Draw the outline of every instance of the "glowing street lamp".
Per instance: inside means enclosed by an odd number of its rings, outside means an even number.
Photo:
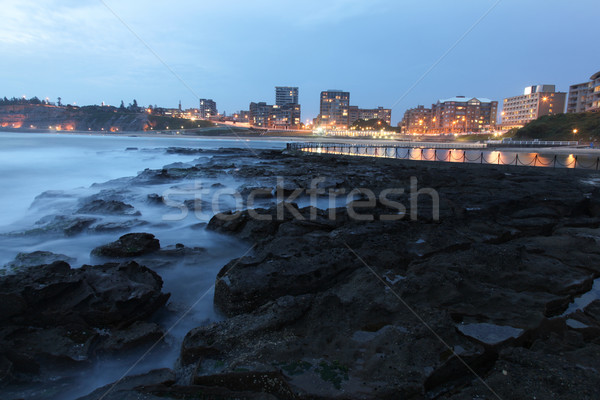
[[[572,133],[573,131],[573,134],[577,134],[578,133],[578,129],[573,129]]]

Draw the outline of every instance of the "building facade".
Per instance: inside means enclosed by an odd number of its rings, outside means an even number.
[[[567,113],[578,113],[592,111],[600,111],[600,72],[599,72],[590,77],[589,82],[574,85],[570,86],[567,108]]]
[[[299,104],[287,104],[282,106],[276,105],[270,105],[265,102],[252,102],[249,107],[248,118],[250,125],[263,128],[291,129],[295,129],[299,127],[301,122],[300,118],[301,108]]]
[[[331,129],[346,129],[350,126],[349,110],[350,93],[339,90],[329,90],[321,92],[320,101],[320,112],[317,123],[321,127]]]
[[[201,119],[209,119],[212,117],[216,117],[218,114],[216,102],[211,99],[199,99],[199,108],[198,113]]]
[[[382,107],[378,107],[374,109],[359,109],[359,119],[367,120],[374,119],[379,119],[385,121],[389,125],[391,125],[391,109],[386,109]]]
[[[360,119],[360,110],[358,106],[349,106],[348,117],[348,121],[350,126],[351,125],[356,121]]]
[[[501,124],[503,129],[521,128],[530,122],[542,116],[560,114],[564,113],[566,98],[566,93],[556,92],[555,85],[539,85],[526,87],[523,95],[507,98],[503,100],[502,120]]]
[[[380,119],[384,121],[389,125],[391,125],[391,109],[387,109],[380,107],[373,109],[363,109],[356,106],[349,106],[348,110],[348,121],[350,126],[358,120],[363,120]]]
[[[301,106],[298,104],[293,104],[289,103],[281,106],[279,105],[273,105],[273,112],[274,118],[272,122],[272,126],[276,128],[283,129],[292,129],[299,128],[301,123]]]
[[[251,102],[249,106],[249,124],[258,127],[267,128],[271,127],[272,120],[274,120],[273,107],[272,105],[269,105],[265,102]]]
[[[295,105],[299,104],[298,99],[299,91],[299,87],[275,87],[276,95],[276,106],[283,106],[289,104]]]
[[[422,105],[419,105],[415,108],[413,108],[406,111],[400,124],[401,129],[402,133],[411,134],[424,134],[429,133],[431,121],[431,115],[432,111],[431,108],[426,108]]]
[[[248,123],[254,126],[266,128],[289,129],[298,129],[301,125],[301,107],[298,103],[298,87],[275,87],[275,95],[276,105],[270,105],[265,102],[250,103],[248,115]]]
[[[496,126],[496,122],[498,102],[483,98],[468,98],[464,96],[459,96],[444,100],[439,100],[436,104],[432,105],[431,119],[429,132],[437,134],[462,133],[476,133],[494,130]]]

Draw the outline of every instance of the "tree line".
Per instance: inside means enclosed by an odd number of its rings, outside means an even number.
[[[19,98],[13,97],[9,99],[5,96],[6,97],[0,98],[0,106],[9,105],[32,105],[51,104],[46,100],[40,100],[37,96],[31,97],[33,98],[28,99],[24,97]]]

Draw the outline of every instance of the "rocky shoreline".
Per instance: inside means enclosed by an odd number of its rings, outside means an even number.
[[[252,253],[226,264],[216,278],[214,304],[226,319],[190,330],[181,345],[179,361],[173,367],[126,378],[94,392],[81,399],[476,399],[597,399],[600,393],[600,299],[573,308],[573,301],[592,290],[600,275],[600,175],[579,171],[560,171],[530,168],[423,163],[394,160],[297,154],[275,151],[237,151],[223,151],[209,164],[144,171],[130,182],[168,182],[193,177],[230,177],[252,181],[237,190],[242,194],[258,188],[273,204],[214,216],[204,229],[239,238],[254,246]],[[192,257],[203,249],[162,248],[151,234],[135,233],[98,247],[93,254],[106,263],[74,269],[54,256],[46,265],[25,268],[0,279],[2,332],[0,338],[0,371],[5,388],[34,379],[43,384],[45,371],[60,362],[90,363],[102,353],[139,349],[162,338],[163,333],[150,319],[168,300],[159,275],[148,268],[176,258]],[[348,193],[357,188],[369,189],[376,198],[362,195],[347,207],[320,209],[298,206],[305,198],[292,198],[295,189],[312,190],[325,200],[330,193]],[[422,194],[418,202],[411,202],[411,178],[417,178],[419,188],[433,188],[439,197],[439,208],[431,195]],[[140,216],[121,204],[91,203],[135,219]],[[277,192],[291,202],[276,207]],[[90,228],[91,222],[70,234]]]

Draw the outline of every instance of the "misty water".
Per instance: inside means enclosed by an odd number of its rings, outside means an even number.
[[[238,188],[244,182],[219,178],[152,184],[129,185],[127,180],[147,168],[158,169],[170,164],[193,165],[209,161],[213,155],[209,152],[189,155],[168,153],[165,149],[173,147],[212,149],[227,148],[281,149],[286,142],[262,140],[256,141],[238,140],[60,135],[0,132],[0,188],[0,266],[7,264],[20,252],[47,251],[65,255],[77,260],[70,265],[76,268],[84,264],[103,263],[90,257],[92,248],[114,241],[127,232],[150,232],[160,239],[161,248],[181,243],[190,248],[198,247],[206,250],[199,266],[196,260],[183,259],[173,264],[155,269],[164,281],[164,292],[172,293],[167,307],[155,317],[165,331],[173,327],[167,338],[167,346],[159,347],[131,369],[138,357],[98,360],[91,370],[75,372],[75,381],[67,379],[53,397],[59,399],[73,399],[119,379],[125,374],[139,374],[153,369],[174,366],[182,338],[190,329],[220,319],[213,307],[213,286],[217,272],[231,260],[246,253],[251,245],[205,230],[205,223],[213,216],[210,212],[182,214],[179,209],[155,206],[148,201],[148,194],[169,195],[174,199],[194,199],[198,187]],[[87,233],[67,237],[63,234],[35,232],[39,221],[58,215],[71,215],[83,199],[107,193],[131,205],[142,214],[136,218],[145,222],[143,226],[111,232]],[[40,398],[42,394],[24,387],[23,392],[11,393],[10,397]],[[120,223],[128,217],[94,215],[103,222]],[[222,212],[235,205],[224,196],[219,206]],[[66,377],[57,371],[56,382]]]

